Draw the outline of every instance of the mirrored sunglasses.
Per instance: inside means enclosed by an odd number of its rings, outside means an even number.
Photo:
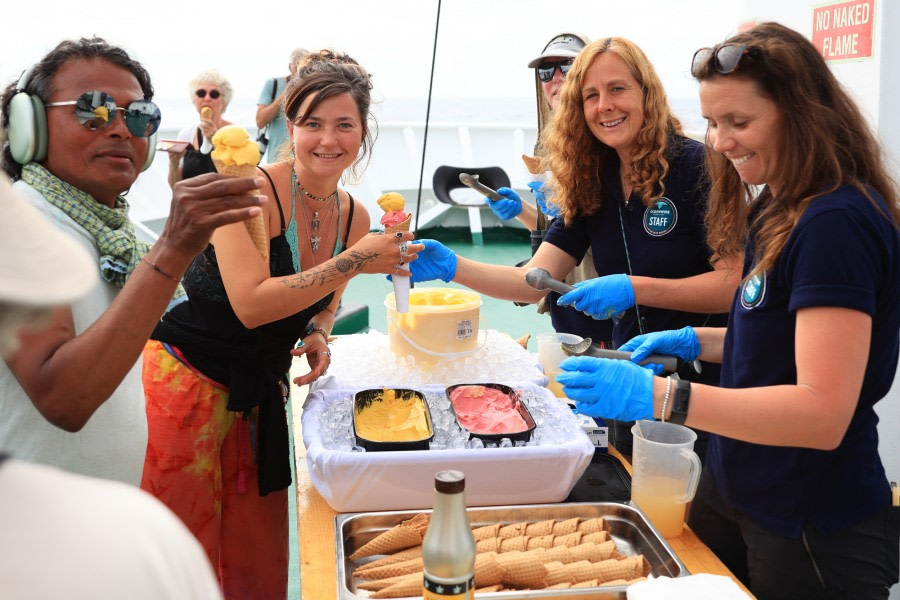
[[[196,90],[195,93],[198,98],[205,98],[208,92],[211,99],[218,99],[221,95],[221,91],[214,89],[208,91],[202,88]]]
[[[124,108],[117,106],[112,96],[103,91],[89,91],[81,95],[77,100],[48,103],[44,107],[51,107],[75,105],[75,115],[80,124],[89,130],[94,131],[105,128],[113,122],[117,111],[122,111],[128,130],[137,137],[148,137],[158,130],[161,120],[161,112],[156,104],[148,100],[140,100],[134,101]]]
[[[750,48],[744,44],[725,43],[711,48],[702,48],[695,52],[691,65],[691,74],[696,78],[707,62],[712,59],[714,69],[721,74],[729,74],[737,70],[743,57],[747,55],[757,59],[761,54],[757,48]]]
[[[564,77],[565,77],[571,68],[574,59],[566,59],[561,61],[541,63],[537,68],[538,76],[541,82],[548,82],[553,78],[555,70],[558,68]]]

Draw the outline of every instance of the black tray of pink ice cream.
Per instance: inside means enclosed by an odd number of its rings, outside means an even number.
[[[475,436],[483,441],[498,442],[505,438],[513,442],[521,441],[525,442],[529,441],[536,426],[533,418],[516,391],[509,386],[496,383],[469,383],[452,385],[446,388],[446,393],[449,400],[451,412],[462,430],[469,433],[470,438]],[[495,389],[509,397],[512,407],[520,414],[527,428],[519,432],[509,432],[497,433],[474,431],[463,426],[459,421],[453,401],[452,392],[457,389],[467,387],[479,387]]]

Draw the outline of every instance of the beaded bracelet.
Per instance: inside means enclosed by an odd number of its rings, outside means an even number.
[[[154,269],[157,272],[168,279],[177,283],[180,283],[180,279],[178,279],[162,269],[157,265],[152,262],[145,257],[142,257],[142,262],[144,262]]]
[[[667,407],[670,397],[672,385],[672,376],[667,377],[666,389],[663,402],[661,408],[661,413],[660,418],[661,422],[666,422],[666,413]]]
[[[315,325],[314,323],[310,322],[306,329],[304,333],[304,338],[314,333],[318,333],[322,335],[327,343],[329,335],[324,329],[320,327]]]

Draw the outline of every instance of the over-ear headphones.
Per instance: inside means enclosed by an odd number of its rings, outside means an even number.
[[[11,99],[8,110],[8,140],[12,158],[18,163],[23,165],[33,161],[38,162],[46,158],[48,143],[48,135],[45,106],[42,99],[28,94],[26,88],[34,69],[33,65],[23,73],[16,86],[16,93]],[[157,135],[155,131],[148,139],[147,154],[140,171],[146,171],[151,165],[154,159]]]

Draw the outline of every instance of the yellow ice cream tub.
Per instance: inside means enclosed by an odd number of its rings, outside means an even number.
[[[398,357],[414,356],[417,365],[430,365],[441,359],[463,357],[478,351],[481,296],[473,291],[456,288],[413,288],[410,292],[408,313],[397,313],[394,293],[387,294],[386,301],[389,349]]]

